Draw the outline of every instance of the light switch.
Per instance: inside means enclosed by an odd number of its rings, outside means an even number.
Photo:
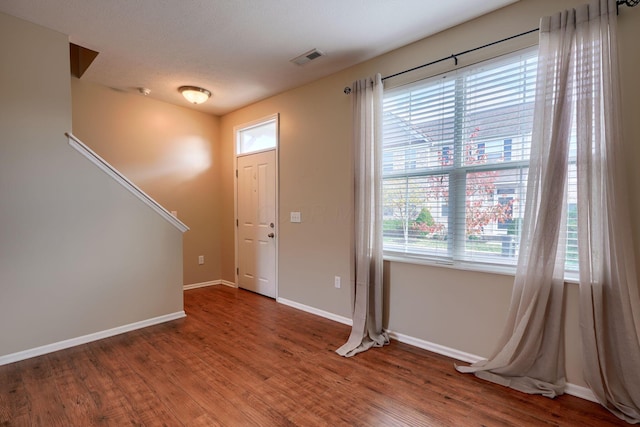
[[[290,222],[293,223],[300,223],[301,221],[301,213],[299,212],[290,212]]]

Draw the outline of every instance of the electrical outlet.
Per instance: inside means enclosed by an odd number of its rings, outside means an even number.
[[[334,281],[334,285],[337,289],[341,288],[341,277],[339,276],[335,276]]]
[[[198,258],[198,263],[199,265],[203,265],[204,263],[204,256],[202,255],[201,254]]]

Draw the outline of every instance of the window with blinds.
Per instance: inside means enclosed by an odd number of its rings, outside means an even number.
[[[516,265],[524,207],[533,116],[537,62],[537,50],[528,50],[449,73],[385,91],[384,102],[383,171],[383,225],[384,247],[386,253],[430,258],[442,262],[475,262],[502,265]]]

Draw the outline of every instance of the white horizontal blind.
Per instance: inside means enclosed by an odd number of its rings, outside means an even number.
[[[574,114],[571,132],[569,164],[567,183],[567,201],[566,236],[565,271],[578,272],[578,241],[577,218],[577,170],[576,166],[577,154],[576,140],[577,138],[576,131],[575,116]]]
[[[436,259],[448,262],[459,261],[514,265],[517,260],[520,227],[523,216],[531,135],[537,61],[537,51],[529,50],[387,91],[384,98],[383,184],[384,251]]]

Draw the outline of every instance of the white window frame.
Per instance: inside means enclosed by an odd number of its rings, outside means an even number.
[[[433,265],[464,270],[480,271],[510,275],[515,274],[517,255],[512,259],[512,263],[506,264],[491,262],[491,259],[469,261],[460,256],[460,251],[464,251],[464,246],[458,242],[458,244],[454,243],[450,245],[449,256],[438,256],[419,252],[397,251],[385,246],[384,253],[385,260],[416,264]],[[526,160],[513,160],[498,164],[462,166],[457,163],[456,167],[449,168],[450,178],[457,174],[464,174],[478,170],[491,170],[510,169],[518,167],[528,167],[529,162],[528,155]],[[448,209],[455,212],[449,215],[455,215],[456,206],[458,206],[458,211],[465,206],[465,191],[458,188],[457,193],[463,196],[455,197],[456,189],[450,187],[449,192],[454,194],[449,199]],[[537,51],[536,47],[510,53],[499,58],[491,59],[483,62],[488,64],[510,57],[517,57],[526,52]],[[383,180],[394,176],[382,170]],[[465,234],[458,230],[456,234],[458,239]],[[443,77],[439,75],[424,80],[433,80]],[[463,227],[464,222],[457,222],[457,227]],[[520,197],[525,198],[526,187]],[[464,183],[464,180],[458,180],[455,182]],[[460,140],[453,142],[460,144]],[[402,173],[395,176],[401,177]],[[403,176],[409,176],[406,172]]]
[[[276,149],[278,145],[279,131],[279,114],[274,114],[234,127],[235,143],[235,156],[242,155],[253,154]],[[272,123],[275,125],[275,133],[276,137],[272,146],[270,146],[254,150],[243,150],[242,145],[242,134],[255,128],[263,126]]]

